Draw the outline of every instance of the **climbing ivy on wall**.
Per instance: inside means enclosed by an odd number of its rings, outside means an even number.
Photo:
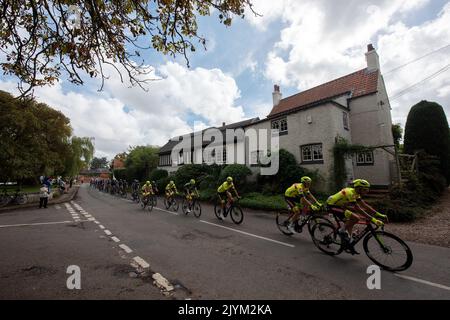
[[[335,140],[335,144],[333,148],[334,161],[334,165],[333,172],[335,188],[338,189],[343,188],[347,174],[345,164],[345,160],[350,157],[360,152],[368,151],[373,149],[363,146],[364,145],[351,144],[345,139],[338,136]]]

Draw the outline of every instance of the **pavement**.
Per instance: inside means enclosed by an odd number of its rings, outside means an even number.
[[[194,300],[211,299],[227,300],[254,299],[378,299],[398,300],[419,299],[450,299],[450,249],[408,242],[414,254],[414,261],[411,268],[401,273],[381,272],[380,289],[369,289],[367,285],[371,262],[359,246],[360,256],[344,254],[336,257],[326,256],[316,248],[307,233],[289,237],[280,233],[275,224],[274,217],[264,212],[244,209],[244,222],[240,225],[233,224],[229,218],[220,222],[215,216],[211,205],[202,202],[202,214],[200,218],[178,212],[163,210],[161,198],[153,211],[144,210],[130,200],[114,197],[83,185],[74,199],[66,204],[51,205],[48,210],[33,209],[12,211],[0,215],[0,256],[5,257],[0,264],[0,299],[190,299]],[[81,290],[68,290],[66,284],[69,265],[79,266],[81,271]]]

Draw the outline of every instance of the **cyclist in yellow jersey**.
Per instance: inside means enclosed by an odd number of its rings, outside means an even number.
[[[361,179],[357,179],[353,181],[353,188],[349,187],[343,189],[337,193],[329,197],[327,201],[328,209],[346,219],[344,229],[338,231],[348,244],[354,226],[361,218],[352,211],[356,211],[378,226],[382,226],[384,223],[378,218],[387,220],[387,216],[378,212],[364,201],[361,197],[369,192],[370,184],[368,181]],[[352,254],[359,254],[353,250]]]
[[[165,189],[165,194],[168,201],[173,195],[174,195],[178,193],[176,186],[173,180],[171,180],[167,185]]]
[[[287,220],[287,227],[290,232],[294,232],[294,226],[295,222],[299,219],[301,212],[302,208],[308,207],[315,211],[319,209],[322,205],[317,200],[311,193],[309,189],[313,180],[309,177],[305,176],[301,178],[301,183],[295,183],[285,191],[285,200],[290,208],[295,214]]]
[[[143,197],[142,200],[145,203],[147,201],[149,196],[153,194],[153,189],[151,184],[150,181],[146,181],[146,183],[141,187]]]
[[[240,197],[234,185],[232,177],[227,177],[226,181],[222,184],[221,184],[217,190],[218,196],[221,202],[222,208],[222,210],[220,214],[220,218],[224,220],[223,212],[225,209],[225,198],[229,199],[228,200],[228,204],[229,204],[233,201],[233,197],[230,191],[234,191],[235,194],[237,198],[241,198]]]

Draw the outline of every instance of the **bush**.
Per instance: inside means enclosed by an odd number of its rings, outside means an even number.
[[[232,165],[228,165],[221,171],[219,180],[217,184],[217,186],[224,182],[228,176],[232,177],[236,186],[237,187],[241,187],[245,185],[247,176],[251,175],[251,171],[246,165],[238,164],[230,164]]]
[[[281,210],[286,209],[286,203],[284,199],[283,195],[278,195],[266,196],[259,193],[254,192],[246,195],[240,201],[241,206],[248,208],[264,210]]]
[[[257,180],[259,187],[259,191],[263,191],[264,194],[277,194],[284,193],[285,190],[294,183],[299,182],[302,176],[310,176],[316,183],[320,177],[317,171],[311,171],[299,166],[293,154],[284,149],[280,149],[279,154],[279,169],[276,175],[266,176],[258,174]],[[314,183],[312,190],[313,192]]]
[[[409,202],[405,200],[377,200],[370,204],[377,210],[384,214],[386,214],[391,222],[410,222],[424,215],[425,208],[415,205],[413,205]]]
[[[215,189],[207,189],[203,190],[199,190],[199,199],[202,201],[210,201],[212,202],[216,200],[217,198],[217,193]]]
[[[161,180],[162,179],[168,177],[168,171],[160,169],[156,169],[152,171],[150,175],[150,180],[153,181]]]
[[[208,168],[208,166],[204,164],[201,165],[197,164],[187,164],[180,167],[174,174],[173,179],[177,185],[183,185],[191,180],[189,179],[194,179],[199,182],[211,172],[213,168]]]
[[[161,195],[163,192],[164,194],[165,188],[171,179],[168,177],[163,178],[158,180],[156,180],[156,184],[158,189]]]
[[[436,103],[426,101],[422,101],[411,108],[407,118],[405,129],[404,144],[405,152],[411,154],[419,150],[424,150],[429,154],[434,155],[439,157],[440,161],[439,167],[442,174],[446,179],[446,187],[450,182],[450,145],[449,126],[443,107]]]

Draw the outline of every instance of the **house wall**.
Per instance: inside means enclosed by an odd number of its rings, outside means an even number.
[[[370,95],[355,99],[350,101],[350,117],[352,125],[351,136],[353,143],[369,146],[394,145],[392,133],[392,123],[390,110],[391,110],[388,100],[387,94],[382,77],[380,76],[377,94]],[[353,171],[356,178],[361,178],[369,180],[374,185],[387,186],[391,184],[390,164],[395,158],[387,152],[381,149],[376,149],[374,152],[374,165],[370,166],[357,166],[354,158]]]
[[[332,173],[334,164],[332,150],[337,136],[343,137],[351,142],[350,127],[351,129],[351,121],[349,116],[349,130],[344,129],[343,120],[343,112],[348,112],[332,103],[327,103],[322,105],[287,115],[288,130],[288,134],[280,135],[279,140],[280,148],[285,149],[294,155],[298,163],[303,167],[310,170],[317,170],[322,178],[316,185],[316,189],[325,192],[330,192],[334,191],[334,177]],[[312,164],[306,163],[302,163],[301,154],[301,145],[322,143],[323,163]],[[268,120],[254,125],[248,128],[259,129],[271,129],[271,121]],[[347,166],[349,167],[350,175],[352,175],[352,169],[351,160],[347,160]],[[311,123],[307,122],[310,116]],[[249,164],[249,160],[245,163]]]

